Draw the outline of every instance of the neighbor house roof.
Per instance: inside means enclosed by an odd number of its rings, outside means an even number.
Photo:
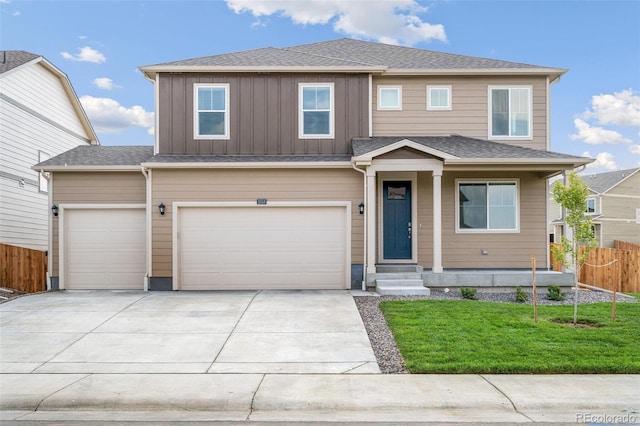
[[[98,138],[91,124],[67,75],[50,62],[43,57],[39,55],[24,51],[14,50],[8,50],[4,51],[0,51],[0,80],[15,72],[19,72],[21,68],[37,64],[41,65],[59,79],[87,135],[88,142],[92,144],[99,144]],[[17,100],[9,98],[4,92],[1,96],[6,100],[15,104]]]
[[[153,78],[157,72],[254,72],[258,71],[271,72],[335,71],[395,74],[472,74],[489,73],[512,74],[534,74],[549,75],[554,79],[565,73],[565,69],[538,66],[529,64],[453,54],[407,47],[344,38],[337,40],[280,48],[271,47],[170,62],[139,67],[149,78]]]
[[[130,169],[139,170],[141,163],[146,161],[154,155],[154,146],[95,146],[78,146],[57,156],[53,157],[34,166],[33,169],[47,171],[117,169],[115,170]]]
[[[588,175],[580,175],[581,180],[587,183],[589,189],[596,193],[601,194],[605,193],[630,176],[640,171],[640,168],[635,168],[633,169],[629,169]]]

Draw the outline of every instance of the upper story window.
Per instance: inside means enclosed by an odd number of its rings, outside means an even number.
[[[596,212],[596,199],[592,197],[586,199],[586,213],[589,214],[595,214]]]
[[[458,181],[456,199],[457,207],[457,232],[518,232],[518,194],[517,181]]]
[[[489,138],[531,138],[531,87],[489,87]]]
[[[451,86],[427,86],[427,110],[452,110],[451,95]]]
[[[229,139],[229,84],[194,84],[194,102],[195,106],[194,129],[194,139]]]
[[[402,110],[402,88],[399,86],[378,86],[378,110]]]
[[[333,138],[334,134],[334,102],[333,97],[334,87],[333,83],[299,83],[299,137],[302,139],[323,139]]]

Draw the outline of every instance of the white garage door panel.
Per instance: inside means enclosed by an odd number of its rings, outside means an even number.
[[[145,212],[141,209],[73,209],[65,212],[65,254],[65,289],[142,289],[145,270]]]
[[[341,289],[346,288],[347,254],[346,207],[201,207],[180,209],[180,247],[181,289],[285,289],[324,288]]]

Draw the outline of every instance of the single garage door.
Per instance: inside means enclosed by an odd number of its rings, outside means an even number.
[[[145,209],[110,209],[65,209],[64,250],[65,280],[63,284],[65,289],[143,289],[145,270]]]
[[[346,206],[336,206],[282,207],[262,206],[240,207],[184,207],[179,209],[179,288],[183,290],[278,289],[347,289],[348,246],[351,242],[347,230],[348,212]]]

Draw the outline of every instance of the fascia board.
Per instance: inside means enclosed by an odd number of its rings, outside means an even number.
[[[386,75],[488,75],[548,75],[558,77],[568,72],[568,69],[553,68],[465,68],[427,69],[417,68],[413,69],[407,68],[389,68],[383,73]]]
[[[227,73],[231,72],[242,73],[301,73],[324,72],[351,73],[384,73],[388,67],[374,66],[277,66],[149,66],[147,67],[139,67],[139,70],[152,79],[158,73]]]
[[[140,165],[127,165],[119,166],[115,165],[103,166],[90,165],[76,166],[61,166],[57,165],[55,166],[33,166],[31,169],[38,172],[61,172],[59,171],[72,172],[76,171],[79,172],[91,171],[98,172],[112,172],[133,171],[137,172],[142,170]]]

